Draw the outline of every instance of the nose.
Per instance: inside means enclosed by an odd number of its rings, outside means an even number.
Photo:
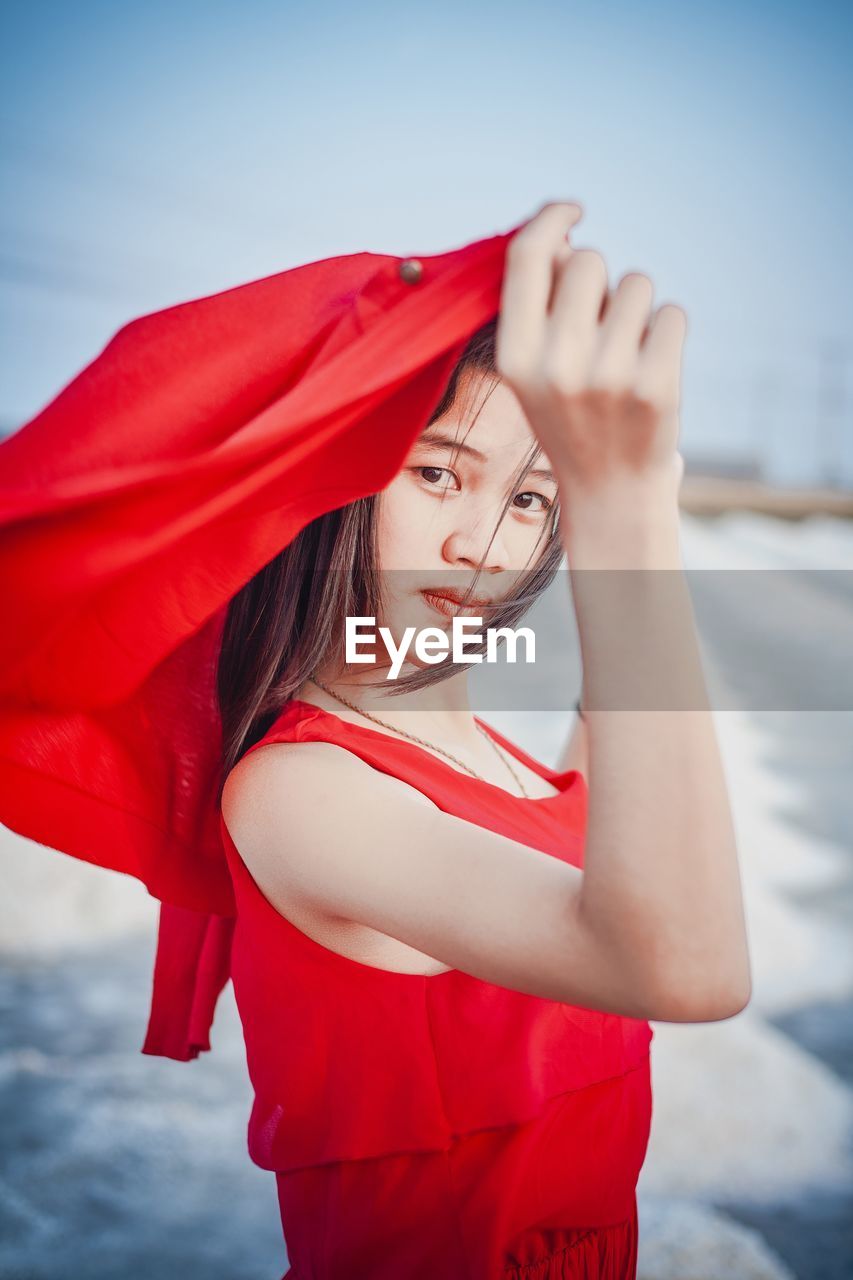
[[[509,559],[503,531],[503,520],[492,538],[495,521],[494,511],[490,510],[489,515],[478,517],[470,509],[464,521],[456,524],[445,540],[443,554],[446,563],[459,567],[476,568],[482,563],[482,572],[497,573],[509,568]]]

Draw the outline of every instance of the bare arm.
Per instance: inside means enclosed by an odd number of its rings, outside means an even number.
[[[629,1016],[678,1021],[699,1021],[728,1016],[735,1008],[708,1001],[705,987],[681,992],[676,976],[658,989],[658,970],[641,956],[626,964],[626,947],[612,948],[608,932],[580,915],[583,872],[565,861],[423,803],[423,797],[397,778],[384,774],[336,743],[267,743],[240,761],[230,773],[222,793],[222,816],[237,849],[266,898],[285,917],[306,912],[328,920],[355,921],[395,938],[444,963],[486,981],[545,998]]]
[[[641,956],[648,978],[658,990],[702,991],[720,1007],[749,1001],[751,976],[735,837],[720,755],[706,692],[691,602],[680,554],[678,492],[683,465],[678,449],[681,355],[686,325],[682,308],[668,304],[649,314],[653,286],[646,276],[630,272],[609,298],[606,266],[599,253],[569,250],[564,237],[572,206],[548,205],[510,243],[499,334],[498,368],[516,393],[559,479],[562,535],[569,563],[583,662],[590,798],[584,876],[578,912],[588,928],[627,964]]]
[[[676,518],[663,514],[649,525],[638,525],[621,506],[609,525],[609,537],[593,536],[580,519],[567,539],[572,549],[574,587],[585,674],[588,756],[589,808],[581,913],[595,934],[628,957],[643,950],[655,957],[662,986],[670,974],[671,991],[703,990],[722,1007],[738,992],[741,1006],[750,998],[750,965],[736,845],[724,774],[703,678],[690,595],[680,561]],[[594,521],[605,517],[600,505]]]

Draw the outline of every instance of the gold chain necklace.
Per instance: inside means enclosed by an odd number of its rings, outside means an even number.
[[[338,701],[386,728],[422,745],[437,751],[454,762],[480,781],[488,782],[470,766],[442,748],[421,738],[384,721],[337,694],[314,676],[310,676],[313,682]],[[475,719],[476,727],[490,743],[499,757],[509,770],[521,791],[524,798],[530,798],[526,788],[516,772],[495,741]]]

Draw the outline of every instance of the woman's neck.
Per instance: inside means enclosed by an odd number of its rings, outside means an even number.
[[[342,675],[318,671],[317,675],[330,692],[311,679],[307,680],[297,695],[301,700],[313,702],[346,718],[346,712],[351,711],[354,716],[366,712],[401,730],[428,738],[431,731],[437,741],[466,742],[477,744],[479,735],[468,695],[468,672],[463,672],[427,688],[392,695],[377,685],[381,677],[374,674],[348,673]],[[336,698],[343,699],[354,707],[342,705]]]

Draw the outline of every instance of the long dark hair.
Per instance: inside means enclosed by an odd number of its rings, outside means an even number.
[[[222,782],[245,749],[261,738],[288,701],[312,673],[338,654],[344,616],[380,616],[382,596],[377,560],[375,512],[379,495],[373,494],[315,518],[237,593],[228,606],[217,673],[217,688],[223,733]],[[559,502],[554,502],[533,555],[542,547],[515,590],[502,601],[489,620],[490,627],[514,626],[552,581],[564,553],[559,534]],[[429,420],[430,425],[455,408],[467,386],[466,403],[473,402],[482,383],[490,382],[483,405],[497,383],[495,351],[497,316],[474,333],[455,366],[444,393]],[[372,685],[393,694],[429,686],[461,671],[462,665],[448,661]],[[490,539],[490,547],[518,485],[542,451],[535,442],[516,474]],[[482,560],[467,595],[473,591],[482,568]],[[468,641],[468,655],[479,651]]]

